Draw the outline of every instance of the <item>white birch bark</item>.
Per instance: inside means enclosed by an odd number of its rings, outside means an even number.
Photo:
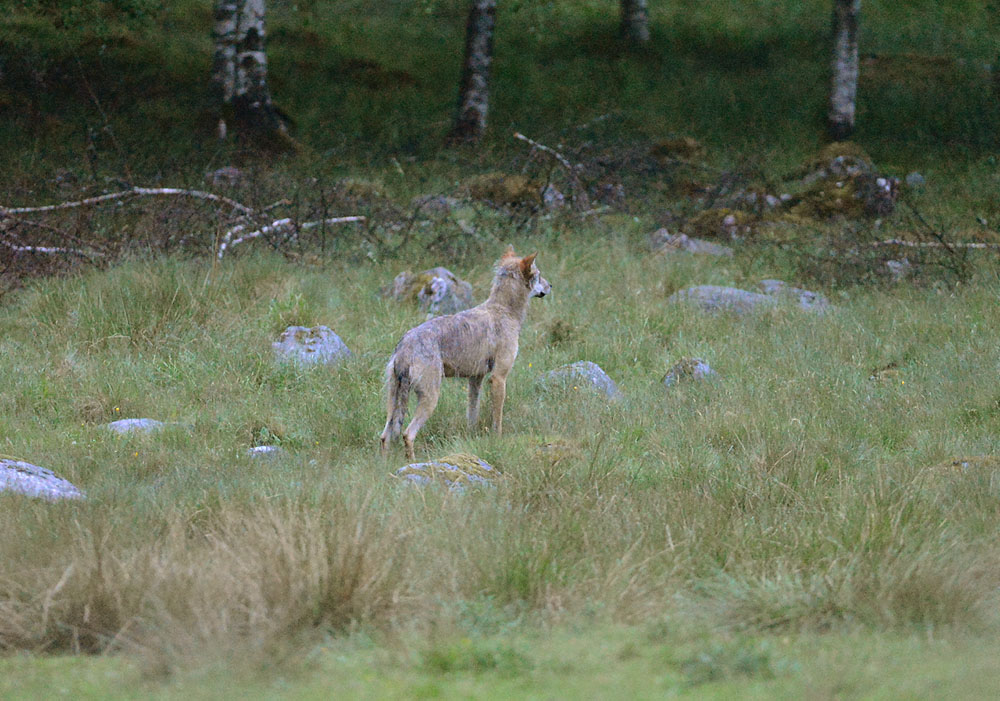
[[[272,103],[267,84],[267,61],[265,49],[266,34],[265,21],[265,0],[214,0],[214,24],[212,33],[214,45],[212,81],[216,95],[225,112],[230,113],[236,121],[266,132],[285,132],[285,126]],[[224,117],[220,123],[219,134],[226,133]]]
[[[828,127],[831,137],[835,140],[847,139],[853,132],[855,125],[856,97],[859,71],[858,34],[861,0],[834,0],[833,19],[833,41],[832,78]]]
[[[457,142],[478,140],[485,132],[488,112],[490,72],[493,55],[493,37],[495,24],[496,0],[471,0],[468,18],[463,68],[460,86],[457,114],[449,139]]]
[[[627,44],[635,46],[647,44],[650,38],[648,23],[648,17],[647,0],[621,0],[620,4],[621,16],[620,30],[623,41]]]

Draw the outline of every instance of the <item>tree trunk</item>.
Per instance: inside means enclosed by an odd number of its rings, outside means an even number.
[[[215,47],[213,56],[212,79],[213,89],[222,111],[219,128],[220,136],[225,135],[227,118],[231,118],[239,126],[265,133],[286,133],[286,127],[271,100],[267,84],[267,62],[265,50],[265,0],[214,0],[214,25],[212,34]]]
[[[453,142],[468,142],[477,140],[485,133],[489,101],[489,86],[493,49],[493,39],[496,9],[496,0],[471,0],[468,18],[463,68],[456,119],[448,138]]]
[[[858,34],[861,0],[834,0],[833,21],[833,37],[832,79],[828,128],[831,138],[838,140],[846,139],[853,133],[855,125],[856,98],[859,68],[858,45]]]
[[[636,46],[644,45],[649,42],[650,36],[648,25],[648,19],[647,0],[621,0],[620,6],[621,14],[620,30],[622,39],[627,45]]]

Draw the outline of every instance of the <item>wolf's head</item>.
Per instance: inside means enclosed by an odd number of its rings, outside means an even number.
[[[521,258],[516,255],[513,246],[509,246],[500,260],[500,268],[509,270],[513,273],[518,274],[529,289],[531,297],[543,297],[551,292],[551,285],[541,274],[535,263],[537,253]]]

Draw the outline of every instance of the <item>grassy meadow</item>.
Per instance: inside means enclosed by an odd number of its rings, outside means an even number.
[[[78,658],[81,669],[108,668],[101,694],[189,669],[241,667],[293,676],[293,695],[324,684],[322,670],[368,670],[358,694],[409,693],[424,685],[461,695],[560,684],[584,665],[574,651],[592,639],[612,650],[607,666],[581,693],[598,696],[603,677],[644,673],[662,689],[695,687],[793,692],[808,679],[862,693],[867,683],[885,684],[848,653],[858,644],[889,660],[898,647],[929,658],[996,642],[1000,476],[996,458],[955,469],[953,459],[996,454],[997,394],[987,379],[999,366],[996,274],[955,290],[850,291],[834,298],[836,308],[821,316],[786,308],[752,317],[710,316],[664,303],[668,294],[692,282],[747,283],[738,265],[647,254],[627,236],[614,240],[617,255],[555,235],[536,244],[554,295],[532,303],[508,394],[508,433],[500,439],[464,428],[464,383],[451,381],[417,445],[423,457],[471,451],[505,474],[498,488],[461,495],[408,487],[389,476],[404,461],[399,450],[387,464],[375,456],[382,423],[381,370],[398,334],[421,319],[420,311],[376,296],[399,266],[300,266],[257,255],[219,266],[170,260],[133,261],[107,271],[32,284],[1,312],[4,451],[52,468],[88,491],[87,502],[54,504],[4,495],[4,533],[0,639],[8,649],[61,654],[123,650],[112,660]],[[335,369],[274,364],[269,343],[289,323],[328,323],[346,340],[355,357]],[[582,390],[546,391],[535,380],[540,372],[579,358],[597,361],[619,384],[626,399],[612,403]],[[943,663],[902,667],[896,680],[920,695],[945,685],[1000,683],[1000,668],[990,656],[973,681]],[[666,389],[659,380],[671,362],[690,353],[705,357],[722,377]],[[100,425],[126,415],[178,422],[161,434],[117,438]],[[33,688],[18,670],[36,664],[20,654],[6,661],[15,690]],[[488,260],[462,271],[482,298],[489,279]],[[248,447],[278,443],[288,454],[273,461],[246,458]],[[825,673],[816,660],[838,659]]]
[[[997,15],[988,1],[865,5],[857,140],[884,174],[926,176],[884,220],[824,222],[800,241],[748,241],[729,258],[649,253],[647,234],[704,206],[684,192],[725,180],[780,193],[823,144],[829,2],[651,3],[652,47],[630,54],[618,47],[614,2],[500,3],[490,135],[479,150],[441,148],[454,105],[466,4],[461,1],[270,3],[270,82],[276,102],[295,118],[296,153],[258,154],[241,142],[216,143],[208,94],[210,4],[183,0],[138,21],[76,25],[16,9],[1,28],[0,204],[46,204],[138,185],[210,188],[205,172],[237,164],[247,178],[221,193],[259,208],[287,197],[275,218],[365,214],[369,222],[284,241],[258,239],[215,259],[219,236],[234,222],[220,209],[158,200],[66,213],[0,233],[98,250],[93,264],[0,253],[0,453],[50,468],[87,492],[85,501],[53,503],[0,493],[0,698],[663,698],[995,698],[1000,689],[1000,423],[999,268],[994,251],[922,258],[913,278],[895,286],[821,238],[870,240],[940,231],[945,241],[998,241],[1000,111],[994,91]],[[486,298],[495,261],[508,242],[537,258],[554,294],[531,303],[508,390],[503,438],[465,427],[465,383],[447,380],[438,409],[417,438],[418,459],[472,452],[504,474],[496,487],[459,494],[400,483],[401,447],[385,462],[376,453],[384,416],[382,369],[401,333],[426,318],[418,308],[378,294],[399,272],[446,265]],[[587,213],[510,211],[465,199],[446,216],[416,216],[412,198],[430,193],[464,197],[470,176],[501,171],[552,179],[568,193],[565,174],[510,137],[517,129],[596,169],[583,177],[624,186],[622,200]],[[677,289],[706,283],[751,289],[768,277],[823,291],[833,305],[824,315],[783,307],[748,316],[710,315],[666,302]],[[354,354],[334,368],[278,364],[270,344],[292,324],[330,326]],[[625,396],[614,403],[583,388],[545,389],[537,380],[545,371],[579,359],[599,363]],[[654,167],[638,156],[663,139],[696,138],[705,149],[694,165]],[[661,377],[674,362],[690,355],[706,359],[719,377],[665,388]],[[171,422],[160,434],[115,436],[103,424],[137,416]],[[247,457],[257,445],[280,445],[278,459]]]

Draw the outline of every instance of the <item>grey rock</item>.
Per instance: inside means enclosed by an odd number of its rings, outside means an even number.
[[[683,358],[672,366],[663,378],[663,384],[669,387],[674,385],[683,380],[701,380],[719,376],[718,373],[710,367],[708,363],[700,358],[693,357],[689,358]]]
[[[820,311],[829,307],[829,302],[826,297],[819,293],[791,286],[780,280],[769,279],[759,282],[759,288],[764,294],[794,302],[800,307],[807,310]]]
[[[818,293],[790,286],[781,280],[765,280],[760,283],[760,293],[729,287],[709,285],[697,286],[680,290],[669,297],[667,301],[672,303],[685,302],[694,304],[706,312],[726,311],[738,314],[745,314],[759,310],[773,308],[782,302],[793,302],[802,309],[819,312],[829,307],[829,302],[824,296]]]
[[[501,475],[496,469],[480,458],[466,454],[456,454],[433,461],[409,464],[397,470],[395,475],[399,478],[416,485],[442,484],[453,492],[462,493],[471,487],[491,487]]]
[[[130,418],[118,420],[105,425],[105,427],[115,433],[121,434],[136,433],[152,433],[163,429],[166,425],[164,422],[148,418]]]
[[[314,327],[290,326],[284,331],[277,342],[271,344],[279,360],[289,361],[305,364],[336,364],[351,356],[351,352],[340,338],[327,326],[322,325]]]
[[[711,285],[702,285],[680,290],[671,295],[666,301],[673,303],[685,302],[693,304],[704,311],[714,312],[721,311],[727,311],[742,315],[762,309],[772,308],[777,305],[777,299],[769,295],[747,291],[735,288]]]
[[[730,257],[735,253],[732,248],[706,240],[690,237],[683,233],[674,235],[665,228],[661,228],[650,235],[650,244],[652,249],[658,252],[684,251],[697,254]]]
[[[34,497],[38,497],[53,501],[64,499],[85,499],[85,494],[70,482],[58,476],[50,470],[13,458],[0,458],[0,492],[8,491]]]
[[[617,400],[623,396],[616,384],[597,364],[590,361],[578,361],[555,369],[541,376],[540,381],[544,387],[550,387],[556,385],[563,387],[571,386],[575,389],[581,386],[586,386],[598,390],[610,399]]]
[[[398,301],[415,299],[429,317],[456,313],[473,306],[472,288],[469,283],[460,279],[449,270],[442,267],[437,267],[416,274],[405,271],[396,276],[392,284],[385,292],[392,298]]]
[[[905,181],[908,186],[914,188],[922,186],[926,183],[926,179],[921,173],[914,171],[906,175]]]

